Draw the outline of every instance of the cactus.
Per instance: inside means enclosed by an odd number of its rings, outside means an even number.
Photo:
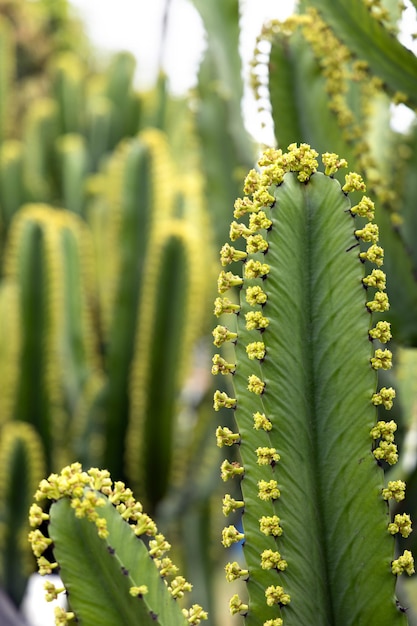
[[[19,286],[18,315],[20,322],[19,350],[14,352],[17,362],[10,365],[20,369],[13,409],[13,419],[31,422],[42,436],[49,467],[60,465],[69,457],[80,453],[76,441],[82,442],[85,436],[84,429],[78,419],[85,396],[98,387],[95,383],[101,376],[92,329],[92,316],[87,302],[95,295],[92,291],[92,275],[93,271],[89,235],[81,221],[72,213],[53,209],[47,205],[33,204],[19,210],[12,224],[6,254],[5,276]],[[8,314],[16,314],[16,306]]]
[[[33,498],[33,494],[41,478],[45,473],[44,454],[41,439],[32,425],[26,423],[9,421],[1,426],[0,435],[0,529],[0,583],[15,604],[19,604],[25,591],[27,577],[33,570],[33,561],[27,549],[27,541],[28,525],[27,512]]]
[[[393,389],[376,389],[376,370],[391,368],[391,353],[382,345],[390,339],[389,325],[380,321],[372,329],[370,312],[388,309],[381,249],[377,244],[377,228],[361,216],[371,216],[372,203],[366,196],[353,207],[346,193],[366,190],[359,175],[347,174],[345,186],[316,171],[317,153],[304,144],[298,148],[293,144],[287,154],[269,149],[260,160],[261,174],[252,171],[245,181],[245,192],[253,197],[236,201],[235,216],[250,210],[249,228],[243,223],[232,223],[231,239],[244,235],[248,251],[237,252],[227,243],[222,250],[222,265],[244,258],[243,279],[222,271],[218,284],[241,284],[239,305],[229,305],[225,296],[217,301],[217,314],[238,310],[235,326],[217,328],[215,335],[235,342],[236,363],[229,363],[219,355],[214,356],[214,372],[233,373],[234,398],[215,394],[215,409],[225,403],[234,407],[238,434],[219,427],[217,434],[219,446],[238,443],[242,465],[225,461],[222,465],[223,480],[242,475],[242,502],[236,504],[225,495],[225,512],[244,506],[242,534],[232,524],[223,530],[223,543],[226,547],[244,539],[243,549],[247,564],[243,569],[230,562],[226,567],[228,579],[247,578],[249,602],[231,598],[231,612],[246,613],[246,624],[307,624],[311,623],[358,624],[393,624],[407,621],[394,600],[396,565],[387,499],[404,497],[395,491],[396,482],[384,489],[381,461],[393,465],[398,457],[393,439],[394,422],[377,422],[375,403],[391,403]],[[332,176],[343,163],[335,154],[322,155],[327,173]],[[362,262],[368,260],[378,267],[365,277]],[[359,239],[372,243],[360,253]],[[408,574],[414,572],[409,550],[403,560],[411,559]]]
[[[192,587],[182,576],[177,575],[178,569],[167,555],[171,547],[149,516],[143,512],[141,504],[134,499],[131,491],[121,482],[112,483],[108,471],[91,470],[83,473],[78,463],[64,469],[60,475],[51,475],[47,481],[43,481],[35,495],[36,502],[30,508],[30,522],[33,529],[29,535],[33,551],[37,557],[40,570],[45,573],[53,571],[59,563],[61,575],[70,598],[71,611],[57,610],[57,623],[65,624],[75,618],[85,625],[101,624],[105,626],[120,623],[132,626],[136,623],[174,625],[197,624],[208,617],[201,607],[194,605],[189,609],[181,609],[177,601]],[[58,563],[49,561],[43,554],[52,543]],[[51,599],[64,590],[47,584],[47,598]],[[40,527],[48,521],[48,536],[44,535]],[[79,571],[83,571],[83,584],[79,585]],[[45,509],[49,500],[53,502],[48,513]]]
[[[377,388],[377,371],[392,367],[392,354],[384,345],[391,339],[390,325],[380,320],[373,325],[372,315],[388,310],[382,248],[378,244],[378,228],[373,222],[373,203],[366,194],[364,179],[349,171],[342,187],[333,175],[348,163],[331,152],[323,155],[325,173],[318,172],[317,152],[305,144],[291,144],[287,153],[270,148],[259,160],[260,172],[251,169],[245,181],[245,197],[237,200],[230,232],[231,244],[243,236],[247,249],[239,250],[227,242],[219,255],[223,266],[244,262],[242,276],[223,269],[219,276],[215,313],[222,323],[213,330],[214,344],[225,352],[214,356],[212,374],[232,375],[234,397],[219,389],[214,396],[214,409],[233,408],[238,432],[222,425],[215,430],[218,447],[238,446],[240,461],[226,459],[220,467],[223,481],[238,477],[243,497],[239,501],[229,492],[223,497],[223,512],[232,522],[221,533],[225,548],[242,542],[246,566],[230,561],[225,568],[227,581],[246,580],[249,599],[231,596],[230,613],[244,615],[246,624],[264,626],[319,623],[350,625],[377,623],[388,626],[407,623],[407,616],[395,597],[396,575],[415,572],[410,550],[394,558],[394,534],[409,535],[412,529],[408,513],[393,515],[391,504],[403,500],[405,484],[401,479],[384,483],[383,467],[394,465],[398,459],[394,421],[378,421],[376,405],[391,409],[396,392],[391,388]],[[44,560],[42,553],[51,544],[69,595],[70,617],[77,617],[88,626],[97,620],[96,604],[105,607],[100,617],[118,610],[121,593],[129,607],[129,585],[150,587],[154,564],[144,558],[142,571],[128,583],[113,567],[113,559],[107,556],[104,539],[119,558],[117,565],[131,571],[118,545],[112,519],[128,533],[127,521],[133,507],[117,495],[123,487],[109,488],[109,475],[92,468],[86,475],[77,464],[41,483],[36,500],[52,499],[51,511],[42,513],[37,504],[32,510],[33,527],[48,519],[48,537],[35,530],[29,535],[42,572],[54,566]],[[115,598],[87,575],[87,588],[75,583],[83,543],[77,538],[83,524],[94,528],[94,564],[84,563],[94,580],[99,566],[120,590]],[[239,287],[239,303],[224,293]],[[353,206],[348,195],[360,193],[363,198]],[[365,276],[365,262],[377,266]],[[235,361],[230,362],[230,351],[234,344]],[[141,618],[142,606],[136,606],[136,617]],[[94,586],[95,600],[87,598]],[[243,529],[238,528],[242,510]],[[109,498],[105,502],[98,489]],[[134,515],[143,515],[140,507]]]

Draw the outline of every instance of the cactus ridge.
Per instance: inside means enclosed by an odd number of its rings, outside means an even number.
[[[19,421],[9,421],[1,426],[0,435],[0,502],[2,503],[0,515],[0,579],[2,586],[10,595],[16,605],[21,602],[26,586],[26,578],[33,569],[33,562],[27,541],[28,525],[27,512],[38,484],[45,472],[44,453],[42,443],[38,434],[31,424]]]
[[[201,279],[199,243],[195,229],[184,220],[176,218],[162,221],[154,230],[145,262],[142,296],[138,313],[139,318],[131,380],[131,410],[126,440],[126,458],[129,478],[135,489],[145,490],[144,495],[154,506],[166,492],[172,466],[172,444],[176,429],[174,408],[179,399],[179,394],[184,381],[189,353],[198,331],[199,312],[204,294],[205,284]],[[155,428],[155,415],[158,415],[158,429]]]
[[[57,623],[66,623],[76,619],[87,626],[99,623],[104,625],[117,623],[136,624],[196,625],[208,617],[201,607],[194,605],[189,609],[181,609],[177,601],[193,587],[178,573],[178,569],[167,555],[170,545],[150,517],[143,512],[142,505],[134,499],[131,490],[119,481],[113,484],[108,471],[95,468],[83,472],[80,464],[75,463],[63,469],[60,475],[53,474],[41,482],[35,496],[35,503],[31,506],[29,519],[32,529],[28,537],[33,551],[38,560],[39,571],[44,574],[53,571],[59,564],[61,576],[69,596],[70,610],[57,616]],[[51,544],[57,562],[49,562],[43,554]],[[65,589],[53,590],[47,585],[47,599],[51,599]],[[79,569],[90,574],[85,577],[85,584],[79,585]],[[48,522],[48,536],[44,535],[39,527]],[[83,546],[81,551],[77,550],[81,541]]]
[[[408,528],[408,518],[391,527],[385,500],[403,498],[404,483],[396,481],[384,491],[381,461],[394,465],[398,457],[394,441],[395,423],[376,423],[376,404],[384,402],[391,406],[395,391],[376,390],[376,370],[392,367],[391,352],[384,345],[391,337],[388,324],[381,322],[371,328],[371,311],[388,309],[382,270],[383,250],[376,243],[376,228],[368,222],[358,229],[352,228],[353,216],[362,210],[352,206],[347,194],[367,191],[361,176],[351,172],[346,175],[344,185],[318,171],[317,153],[305,144],[291,144],[287,153],[269,148],[259,160],[260,171],[250,171],[243,188],[248,197],[235,203],[235,217],[250,212],[251,235],[243,224],[240,230],[246,241],[246,257],[240,252],[237,259],[227,243],[220,252],[222,266],[237,260],[243,262],[243,283],[236,317],[235,363],[227,363],[219,354],[214,358],[213,373],[231,373],[236,398],[225,400],[220,392],[215,393],[215,409],[222,401],[233,408],[239,433],[216,431],[219,445],[238,445],[242,463],[224,461],[221,470],[223,481],[240,476],[243,501],[236,504],[225,498],[224,511],[228,514],[243,506],[243,533],[233,524],[223,529],[222,544],[227,547],[242,541],[247,565],[242,574],[230,563],[226,570],[229,581],[242,576],[247,580],[249,602],[242,601],[236,594],[231,598],[230,612],[246,615],[246,624],[282,623],[290,625],[318,621],[330,624],[365,624],[377,618],[381,624],[404,623],[404,615],[397,608],[394,597],[395,573],[415,571],[410,551],[394,561],[391,529]],[[347,162],[327,152],[322,158],[325,169],[332,175]],[[364,278],[364,260],[377,266],[369,278]],[[261,236],[264,243],[253,248],[253,236]],[[361,252],[360,240],[368,242],[368,248]],[[239,228],[232,222],[231,240]],[[349,569],[355,575],[347,580],[344,573]],[[216,312],[234,313],[230,307]],[[263,211],[261,226],[256,217]],[[369,542],[373,532],[378,538]]]
[[[75,452],[69,450],[68,430],[73,429],[67,417],[78,412],[77,399],[84,389],[89,378],[100,379],[100,364],[97,356],[89,300],[93,291],[91,247],[89,236],[82,221],[73,212],[59,211],[46,204],[31,204],[22,208],[16,216],[11,226],[5,268],[6,276],[20,285],[20,314],[24,327],[19,358],[21,365],[18,395],[14,409],[16,416],[31,415],[34,422],[45,437],[48,460],[57,468]],[[32,405],[27,413],[27,403],[31,401],[31,393],[39,395],[39,389],[43,390],[40,406]],[[52,410],[47,410],[41,403],[47,400]],[[34,309],[37,323],[33,324]]]

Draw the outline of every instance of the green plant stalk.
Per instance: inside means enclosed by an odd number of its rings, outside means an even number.
[[[48,467],[59,467],[75,453],[76,444],[72,437],[76,425],[72,418],[77,414],[80,402],[92,379],[100,378],[100,368],[97,358],[89,302],[94,294],[93,270],[89,237],[82,222],[73,213],[57,210],[47,205],[33,204],[25,207],[18,212],[12,224],[7,248],[5,274],[20,286],[19,313],[22,329],[18,359],[20,374],[14,406],[14,417],[33,424],[43,439]],[[78,436],[82,439],[84,434],[78,431]]]
[[[111,130],[111,142],[114,147],[124,137],[134,136],[138,132],[139,128],[141,108],[141,103],[140,99],[134,91],[133,85],[133,81],[136,63],[133,54],[126,52],[120,52],[113,57],[105,76],[106,80],[104,94],[113,104],[114,112]]]
[[[9,140],[2,143],[0,149],[0,197],[1,219],[5,229],[7,231],[11,220],[13,216],[24,201],[23,174],[23,143],[17,140]]]
[[[174,445],[180,392],[190,364],[190,352],[200,329],[199,322],[205,286],[201,272],[198,232],[184,220],[172,218],[155,226],[144,267],[144,280],[138,314],[139,318],[130,388],[131,406],[126,442],[126,454],[127,472],[134,489],[141,493],[152,511],[166,493],[169,483],[174,451]]]
[[[27,512],[38,484],[46,469],[44,459],[43,448],[41,440],[33,427],[27,423],[10,421],[1,426],[0,455],[0,581],[3,588],[16,605],[20,604],[25,592],[28,578],[33,569],[33,559],[27,541],[28,525]]]
[[[25,146],[24,155],[24,170],[23,187],[26,191],[26,201],[37,202],[49,202],[54,195],[54,169],[52,165],[55,157],[55,141],[58,135],[58,122],[56,104],[53,99],[45,98],[35,102],[27,114],[24,121],[23,140]]]
[[[11,89],[15,71],[14,56],[14,44],[12,34],[12,30],[10,22],[1,15],[0,20],[0,94],[0,144],[7,137],[9,129],[7,128],[10,111],[11,101]]]
[[[60,54],[53,58],[50,70],[51,76],[53,97],[57,104],[59,131],[60,135],[71,133],[79,133],[83,131],[85,120],[85,75],[86,69],[76,54],[71,52],[66,52]]]
[[[121,452],[124,448],[129,411],[129,374],[134,354],[134,340],[137,323],[137,313],[142,281],[144,259],[148,243],[150,226],[154,218],[152,214],[155,208],[153,201],[152,184],[150,174],[152,157],[147,145],[137,139],[125,145],[124,155],[120,175],[121,179],[118,204],[108,208],[119,211],[118,239],[120,248],[118,252],[118,280],[108,337],[109,341],[107,359],[108,380],[105,403],[106,409],[106,444],[104,462],[114,476],[124,477],[124,461]]]
[[[84,181],[87,175],[88,161],[87,148],[83,136],[78,134],[72,133],[61,136],[57,141],[57,151],[60,164],[59,172],[60,176],[61,196],[63,205],[66,209],[79,215],[83,215],[85,203],[85,194]]]
[[[350,202],[336,180],[317,172],[310,177],[311,158],[304,160],[304,149],[291,146],[287,156],[269,150],[263,177],[248,176],[246,193],[254,192],[252,221],[260,208],[267,215],[264,230],[243,231],[248,243],[237,319],[236,364],[226,364],[233,372],[235,414],[242,468],[221,468],[225,480],[242,472],[244,545],[249,603],[231,602],[232,611],[246,614],[246,625],[257,626],[265,623],[290,625],[317,623],[341,626],[376,623],[388,626],[407,621],[394,602],[395,577],[391,574],[395,541],[388,531],[389,510],[382,494],[384,484],[382,471],[372,453],[375,447],[370,432],[377,419],[372,400],[376,387],[376,372],[371,360],[377,354],[369,336],[374,289],[364,289],[364,270],[359,258],[359,235],[355,237]],[[276,515],[280,520],[280,535],[266,535],[261,529],[261,517]],[[268,251],[254,253],[250,237],[262,233]],[[260,305],[249,296],[254,286],[267,300]],[[263,263],[263,277],[253,277],[252,262]],[[256,425],[255,415],[265,415],[269,430]],[[265,550],[273,551],[276,565],[268,565]],[[229,260],[227,247],[221,251],[223,265]],[[263,321],[254,325],[249,321],[255,315]],[[225,366],[214,361],[214,373]],[[226,528],[223,537],[224,545],[229,545]],[[249,376],[257,376],[251,389]]]

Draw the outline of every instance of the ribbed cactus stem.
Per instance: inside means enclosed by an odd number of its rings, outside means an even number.
[[[2,508],[0,526],[0,581],[3,588],[18,606],[25,592],[27,579],[33,568],[33,563],[27,541],[28,525],[27,512],[33,498],[33,493],[45,471],[44,452],[41,439],[31,424],[19,421],[9,421],[1,426],[0,437],[0,500]]]
[[[395,601],[395,574],[414,571],[410,551],[394,561],[394,542],[391,532],[404,523],[391,520],[386,500],[404,498],[404,483],[395,480],[384,490],[382,464],[394,464],[398,457],[394,441],[395,423],[377,422],[376,404],[384,402],[389,409],[396,392],[382,389],[376,395],[376,370],[391,368],[391,351],[384,345],[390,338],[389,326],[381,321],[372,329],[371,310],[386,310],[385,275],[379,269],[366,279],[362,261],[367,260],[381,267],[383,252],[376,242],[377,227],[353,219],[348,193],[365,191],[364,181],[357,174],[347,173],[344,188],[330,176],[318,172],[317,153],[305,144],[291,144],[287,151],[268,149],[259,160],[260,170],[250,172],[245,183],[245,193],[250,197],[234,206],[249,208],[252,234],[241,228],[246,244],[247,258],[243,260],[240,308],[231,327],[236,360],[226,366],[235,388],[235,398],[222,403],[233,408],[239,433],[217,430],[218,444],[238,444],[242,464],[223,462],[222,475],[225,480],[234,476],[241,477],[243,534],[230,524],[222,533],[225,547],[242,540],[246,560],[248,601],[233,595],[230,612],[245,615],[247,626],[294,625],[320,623],[341,626],[376,623],[386,626],[407,622]],[[322,163],[334,175],[334,164],[347,165],[335,155],[325,153]],[[259,224],[255,217],[262,211],[269,221]],[[359,238],[368,243],[368,249],[360,253]],[[226,514],[234,512],[240,505],[223,507]],[[223,373],[218,355],[216,373]],[[222,395],[216,392],[215,409]]]
[[[100,379],[100,365],[97,357],[90,303],[94,290],[92,279],[93,274],[90,239],[83,223],[75,214],[42,204],[27,205],[18,212],[11,227],[6,257],[5,275],[19,284],[19,315],[22,325],[19,360],[20,371],[14,414],[18,419],[31,420],[43,437],[49,465],[56,467],[79,451],[73,437],[80,424],[75,424],[72,418],[77,414],[85,392],[92,381]],[[78,432],[81,442],[85,433]]]
[[[28,536],[41,574],[53,571],[58,565],[68,595],[70,611],[59,611],[56,620],[57,625],[71,623],[74,619],[88,626],[99,624],[106,626],[122,623],[127,626],[136,624],[174,626],[196,625],[207,618],[207,613],[197,604],[188,609],[181,609],[178,600],[193,587],[185,578],[178,574],[178,569],[167,555],[171,547],[150,517],[143,512],[142,504],[134,499],[132,492],[120,481],[113,483],[107,470],[92,468],[85,473],[79,464],[75,463],[63,469],[60,475],[54,474],[41,482],[35,496],[35,503],[31,505],[29,518],[32,529]],[[56,590],[46,583],[47,599],[51,600],[64,589]],[[48,561],[43,554],[52,545],[55,562]],[[42,532],[46,521],[48,535]],[[83,572],[83,584],[79,578],[80,570]]]

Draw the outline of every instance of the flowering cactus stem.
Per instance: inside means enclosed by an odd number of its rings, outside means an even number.
[[[70,610],[57,615],[56,624],[68,624],[74,620],[86,626],[122,624],[126,626],[145,625],[184,626],[188,624],[199,624],[202,619],[207,619],[207,613],[197,605],[182,610],[177,600],[193,587],[181,576],[177,576],[178,569],[166,555],[171,546],[159,532],[153,520],[142,511],[142,505],[133,498],[131,490],[119,481],[112,484],[109,473],[95,468],[83,472],[80,465],[76,463],[63,469],[60,475],[54,474],[41,482],[35,496],[35,503],[31,506],[29,518],[32,530],[28,536],[42,575],[58,567],[68,596]],[[46,583],[47,600],[60,592]],[[52,545],[55,562],[48,561],[43,553]],[[43,533],[47,521],[47,536]]]
[[[364,267],[359,254],[381,266],[383,252],[374,243],[362,254],[355,233],[365,220],[350,213],[349,191],[366,189],[359,175],[347,174],[343,191],[338,181],[317,171],[316,153],[303,143],[299,148],[293,143],[287,154],[269,149],[258,163],[266,168],[259,174],[253,170],[246,179],[245,192],[253,197],[249,225],[266,239],[267,252],[249,252],[244,264],[235,342],[236,362],[233,375],[235,416],[238,427],[241,467],[222,465],[222,475],[240,476],[244,504],[243,527],[249,601],[246,606],[233,596],[230,611],[246,615],[246,626],[285,624],[289,626],[316,623],[342,626],[374,623],[389,626],[406,622],[405,615],[398,610],[394,594],[397,566],[393,564],[394,541],[387,527],[391,521],[386,499],[403,495],[403,484],[394,484],[383,494],[384,476],[376,457],[390,463],[396,461],[396,448],[390,427],[370,433],[376,422],[376,370],[391,366],[391,353],[370,337],[372,308],[379,305],[375,290],[378,273],[364,285]],[[227,546],[243,537],[230,525],[223,531],[223,543]],[[385,343],[390,337],[389,326],[379,325],[373,334]],[[381,400],[392,401],[393,391],[381,394]],[[411,554],[406,556],[409,572],[413,570]],[[382,441],[373,451],[373,437]],[[333,155],[323,157],[326,168]],[[251,237],[247,237],[247,250],[252,248]]]
[[[363,59],[368,63],[371,70],[394,92],[400,94],[414,106],[417,102],[415,85],[417,76],[417,60],[414,54],[397,40],[386,26],[383,20],[383,12],[378,15],[381,10],[377,3],[367,2],[360,0],[311,0],[309,4],[317,8],[342,40],[359,58]]]

